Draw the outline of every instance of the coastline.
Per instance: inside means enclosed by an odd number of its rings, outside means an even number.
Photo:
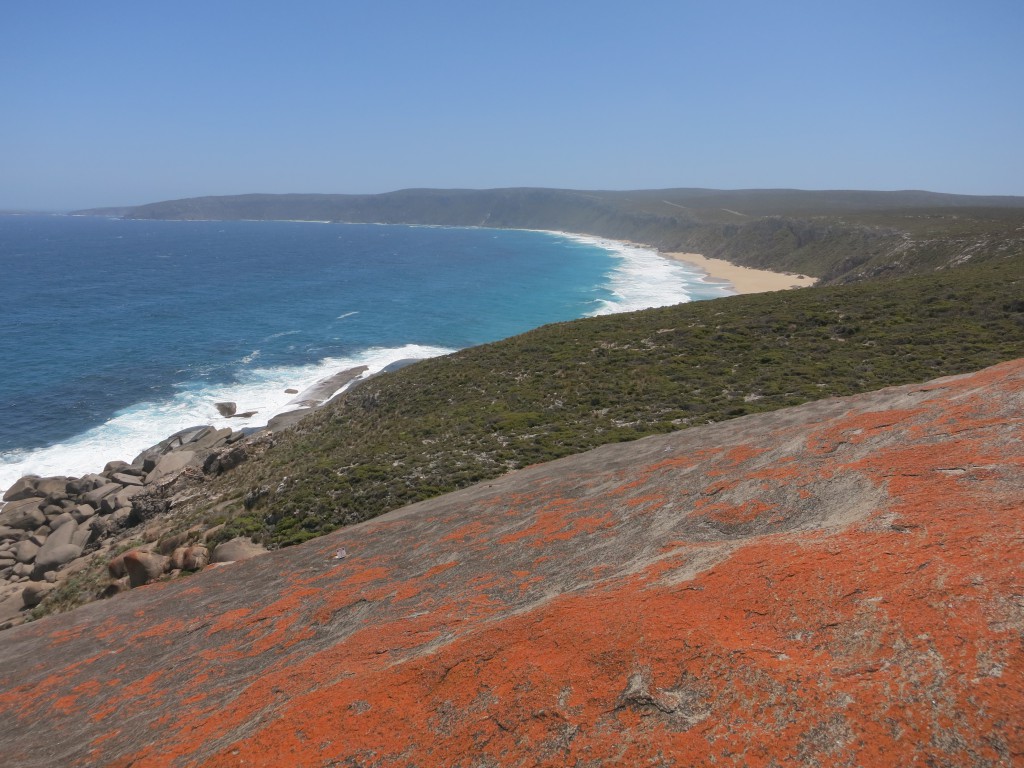
[[[814,286],[818,282],[816,278],[788,273],[783,273],[740,266],[722,259],[716,259],[693,253],[659,252],[663,257],[694,267],[708,276],[708,282],[723,282],[728,284],[736,294],[750,294]]]

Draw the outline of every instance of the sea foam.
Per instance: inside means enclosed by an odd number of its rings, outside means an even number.
[[[286,389],[305,390],[327,377],[345,369],[366,365],[368,369],[364,377],[380,371],[393,362],[413,358],[423,359],[451,353],[456,350],[439,347],[410,344],[401,347],[368,349],[349,358],[328,358],[303,366],[245,370],[239,375],[239,382],[225,385],[185,386],[172,398],[161,402],[143,402],[122,410],[105,423],[66,441],[35,450],[0,453],[0,490],[7,488],[23,475],[32,474],[43,476],[63,475],[74,476],[99,471],[107,461],[115,459],[130,461],[140,452],[180,430],[190,426],[210,424],[219,429],[226,427],[237,429],[263,427],[275,415],[294,409],[294,394],[286,393]],[[225,401],[235,402],[240,413],[257,411],[251,418],[223,418],[213,404]]]
[[[629,243],[590,236],[558,232],[558,235],[585,245],[601,248],[619,259],[619,264],[609,273],[607,289],[612,294],[609,298],[600,300],[598,307],[588,314],[592,316],[604,315],[673,305],[690,301],[696,298],[711,298],[733,294],[727,285],[706,282],[707,275],[698,269],[667,258],[652,249]]]

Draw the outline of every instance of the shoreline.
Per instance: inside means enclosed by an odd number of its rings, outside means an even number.
[[[705,257],[701,254],[657,251],[662,257],[693,267],[707,275],[707,282],[718,282],[728,284],[736,294],[741,295],[809,287],[815,285],[818,281],[816,277],[758,269],[736,265],[726,260]]]
[[[329,361],[338,365],[330,370],[323,369],[326,359],[300,368],[317,369],[315,377],[302,380],[263,382],[264,396],[273,388],[277,397],[253,398],[254,392],[210,391],[204,399],[204,413],[182,421],[183,425],[205,422],[219,428],[230,426],[234,429],[265,430],[272,422],[295,421],[311,404],[298,402],[310,397],[281,397],[285,387],[297,388],[309,396],[308,390],[323,386],[339,373],[368,362],[362,354],[351,359]],[[665,264],[665,271],[674,263],[691,270],[687,279],[691,284],[702,283],[722,295],[778,290],[814,283],[812,279],[735,266],[723,260],[708,259],[698,254],[665,253],[652,246],[640,243],[556,230],[525,230],[551,234],[597,245],[627,258],[641,252],[649,265]],[[85,441],[72,439],[58,444],[24,452],[24,456],[3,467],[0,496],[8,485],[29,474],[77,476],[87,470],[67,456],[57,463],[55,453],[80,454],[85,447],[91,455],[98,451],[122,459],[148,447],[177,430],[174,424],[130,445],[120,445],[122,436],[106,434],[118,428],[118,422],[132,417],[127,412],[84,433]],[[604,303],[594,314],[603,314],[678,303],[680,299],[666,295],[653,301],[647,296],[643,306],[631,306],[635,297],[615,291],[617,300]],[[211,412],[213,402],[237,401],[239,414],[228,419]],[[406,347],[389,351],[397,353],[395,359],[434,356],[413,353]],[[101,450],[96,443],[110,439],[109,450]],[[393,359],[373,361],[383,364],[369,368],[386,367]],[[436,349],[434,353],[447,353],[453,351]],[[171,407],[183,405],[172,400]]]

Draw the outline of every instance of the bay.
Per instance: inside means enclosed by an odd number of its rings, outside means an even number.
[[[339,370],[361,364],[376,372],[396,360],[432,356],[514,335],[549,322],[725,295],[722,285],[703,282],[703,275],[642,248],[588,237],[520,230],[266,221],[137,221],[94,217],[5,215],[0,224],[0,489],[24,474],[77,474],[100,469],[108,459],[126,459],[183,427],[208,423],[236,428],[261,426],[295,399],[285,389],[303,389]],[[217,413],[213,403],[228,400],[255,416],[227,421]]]

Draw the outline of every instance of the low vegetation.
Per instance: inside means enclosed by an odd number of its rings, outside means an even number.
[[[981,263],[920,276],[723,299],[546,326],[520,336],[424,362],[366,382],[290,431],[275,437],[267,452],[211,483],[218,507],[200,511],[210,522],[226,521],[223,538],[246,533],[272,546],[290,545],[414,502],[492,478],[513,469],[587,450],[600,445],[775,409],[825,397],[841,396],[973,370],[1024,355],[1024,253],[997,249]]]

